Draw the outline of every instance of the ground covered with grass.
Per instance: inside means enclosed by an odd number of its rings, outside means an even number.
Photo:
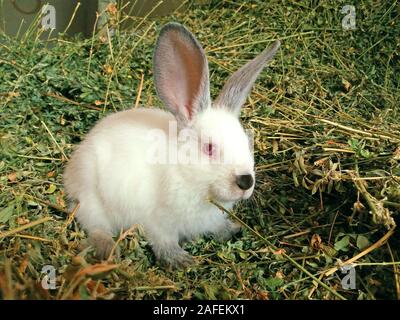
[[[398,228],[400,205],[400,26],[400,4],[396,1],[364,1],[356,5],[356,30],[343,30],[341,8],[348,3],[341,1],[245,1],[213,1],[199,7],[192,5],[171,16],[154,19],[131,18],[134,27],[127,31],[118,30],[119,22],[127,17],[112,10],[111,24],[117,30],[112,40],[97,35],[87,40],[61,37],[51,50],[37,39],[37,31],[33,30],[19,41],[0,36],[0,299],[155,299],[400,299],[400,244]],[[209,58],[212,93],[215,97],[228,75],[260,52],[274,40],[281,39],[282,47],[272,63],[261,75],[242,112],[242,120],[246,128],[254,130],[257,185],[253,198],[238,205],[232,213],[246,225],[240,233],[227,243],[218,243],[206,238],[188,244],[184,247],[196,257],[197,264],[185,270],[171,271],[158,267],[140,228],[120,236],[121,259],[102,264],[94,259],[91,250],[81,250],[79,245],[86,236],[66,207],[62,183],[63,170],[74,147],[97,121],[110,113],[139,105],[160,106],[152,82],[152,52],[158,31],[166,21],[180,21],[194,32],[204,46]],[[56,289],[45,290],[41,285],[42,269],[46,264],[55,267]],[[342,264],[354,262],[355,288],[345,289],[341,283],[346,274],[338,270]]]

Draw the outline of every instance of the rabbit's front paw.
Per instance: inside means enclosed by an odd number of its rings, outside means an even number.
[[[96,253],[96,257],[100,260],[104,260],[108,259],[112,251],[115,246],[115,243],[112,237],[112,236],[107,233],[100,231],[95,231],[89,234],[89,236],[88,243],[95,248]],[[116,247],[114,251],[114,254],[118,256],[119,254],[118,248]]]
[[[183,249],[178,246],[178,247],[169,248],[167,249],[157,250],[156,256],[161,265],[173,268],[174,269],[184,268],[189,266],[193,264],[194,262],[194,258],[187,252]]]
[[[233,221],[228,221],[226,225],[219,231],[214,234],[214,239],[219,242],[224,242],[229,240],[230,239],[241,230],[241,226],[239,223],[231,222]]]

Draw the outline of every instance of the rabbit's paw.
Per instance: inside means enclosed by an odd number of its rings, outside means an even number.
[[[96,231],[89,234],[89,236],[88,243],[95,248],[96,253],[96,257],[100,260],[104,260],[108,259],[112,251],[115,246],[115,243],[112,237],[112,236],[107,233],[100,231]],[[114,255],[118,256],[119,252],[118,247],[116,247],[114,251]]]
[[[193,257],[187,252],[183,249],[178,246],[176,247],[159,250],[156,254],[156,256],[161,265],[169,267],[175,269],[185,268],[191,265],[195,262]]]
[[[224,242],[229,240],[230,239],[241,230],[241,225],[238,223],[236,223],[231,221],[227,221],[226,225],[222,229],[215,233],[213,237],[216,241],[220,242]]]

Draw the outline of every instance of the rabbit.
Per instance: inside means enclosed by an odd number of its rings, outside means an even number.
[[[183,25],[171,22],[162,27],[156,43],[153,58],[154,82],[158,96],[169,111],[156,108],[140,107],[112,114],[99,121],[71,155],[63,176],[66,193],[72,204],[80,203],[75,217],[87,232],[89,243],[95,248],[97,256],[101,259],[107,258],[115,244],[113,237],[134,225],[141,225],[157,260],[162,264],[176,268],[186,267],[195,262],[194,258],[181,247],[182,243],[203,235],[209,235],[224,241],[240,230],[240,226],[208,200],[213,199],[230,210],[237,201],[248,199],[253,193],[255,182],[254,160],[249,139],[239,120],[240,110],[260,72],[276,53],[280,45],[279,40],[230,76],[214,103],[210,99],[208,62],[204,50],[193,34]],[[178,134],[186,130],[193,139],[184,144],[186,149],[208,161],[194,161],[187,163],[172,162],[169,158],[165,163],[152,162],[148,154],[152,146],[148,139],[151,132],[160,132],[165,137],[155,149],[160,150],[176,140],[176,135],[171,133],[171,128],[175,128]],[[221,155],[231,161],[218,161]],[[182,143],[177,141],[178,151]]]

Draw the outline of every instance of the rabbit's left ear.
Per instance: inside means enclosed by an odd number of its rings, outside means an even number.
[[[246,64],[230,76],[219,95],[213,104],[217,107],[227,108],[232,111],[235,115],[239,116],[241,108],[245,102],[252,88],[252,87],[258,76],[267,63],[273,58],[280,46],[280,40],[274,42],[272,46],[266,49],[258,56]]]
[[[158,95],[175,116],[178,121],[184,125],[190,122],[201,109],[209,107],[211,103],[209,88],[209,78],[208,63],[203,49],[194,36],[183,26],[177,23],[168,23],[162,29],[158,38],[154,55],[154,76],[155,84]]]

